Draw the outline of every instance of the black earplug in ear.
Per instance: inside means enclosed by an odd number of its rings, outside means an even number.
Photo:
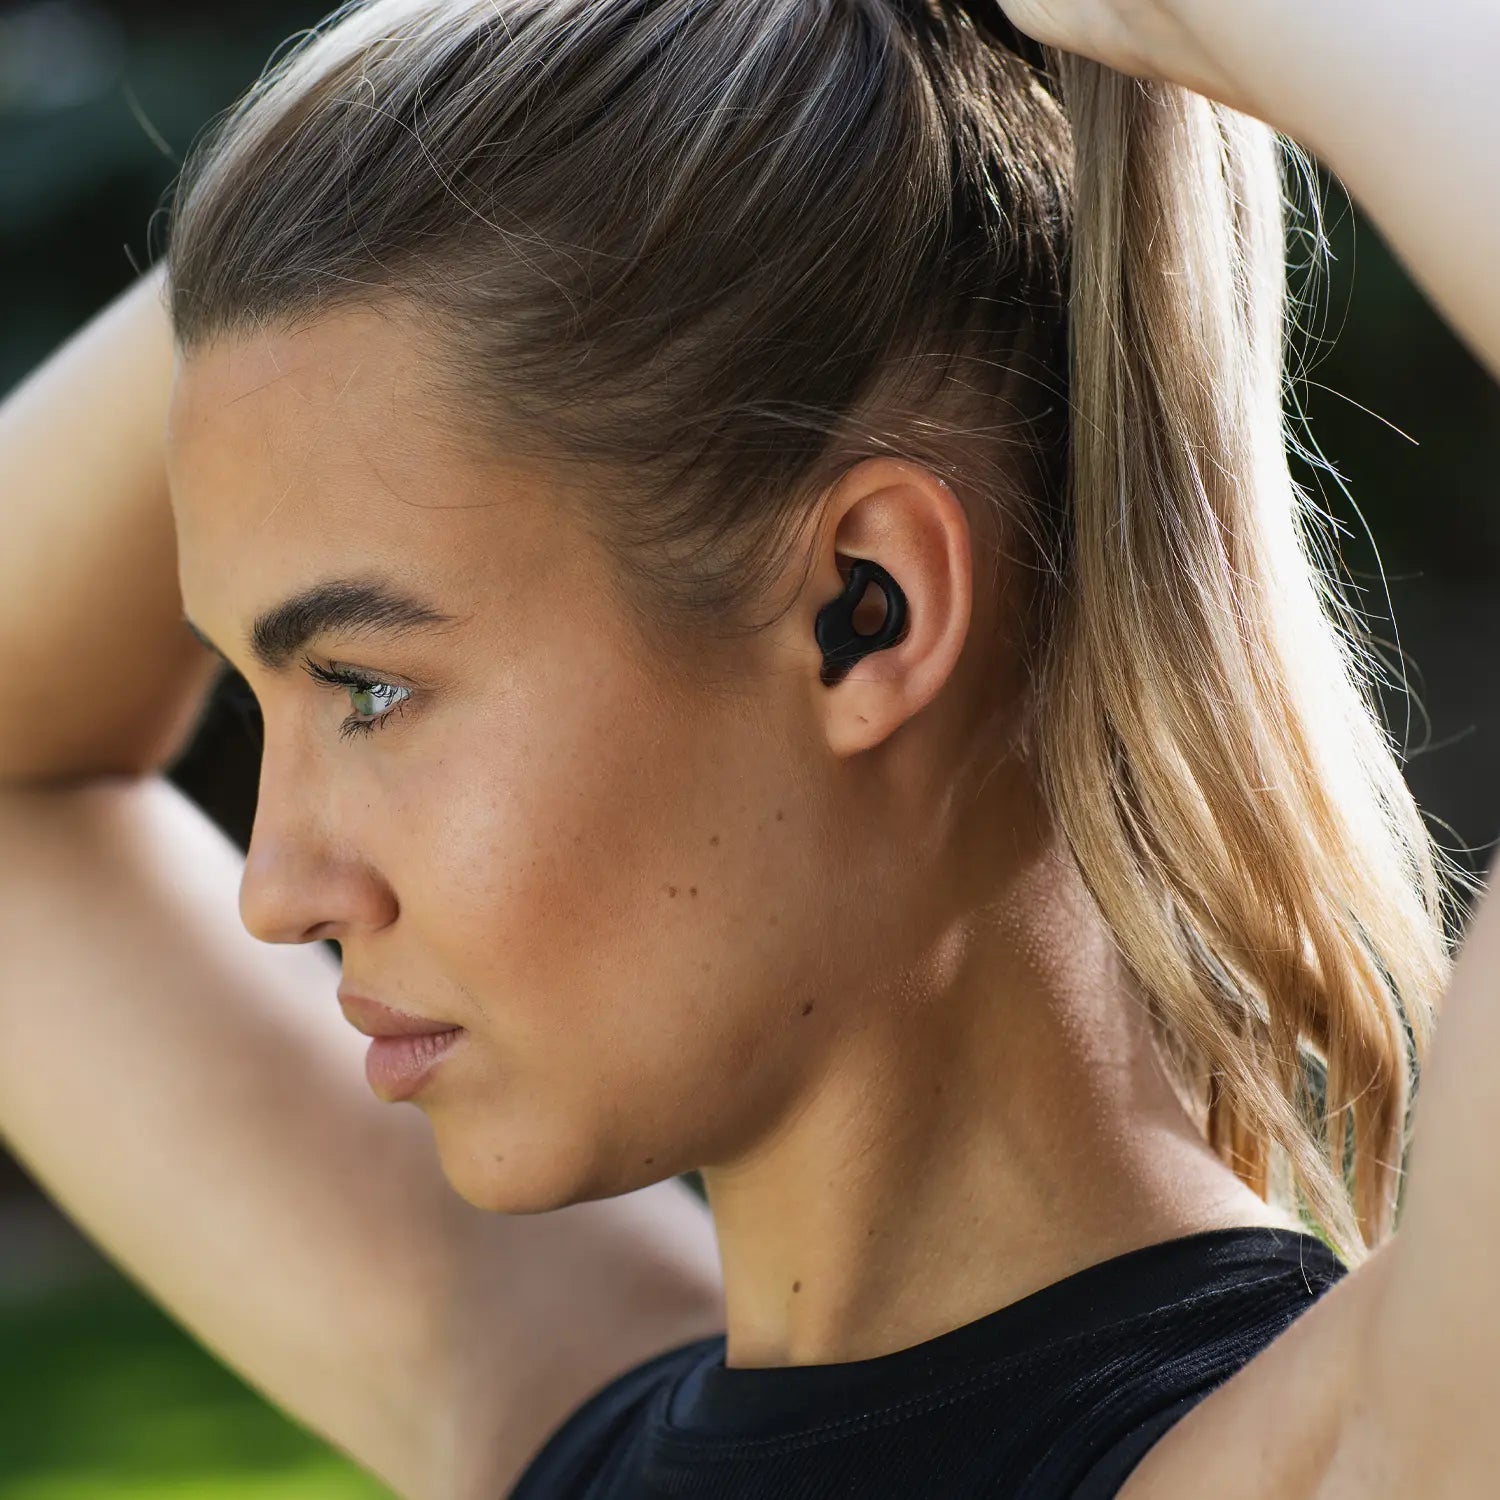
[[[904,636],[907,619],[907,603],[904,593],[891,575],[881,565],[869,560],[855,560],[843,592],[818,611],[815,623],[815,636],[824,658],[820,676],[825,686],[833,686],[842,680],[852,666],[866,655],[897,643]],[[871,581],[879,586],[886,599],[886,619],[875,633],[866,636],[854,630],[853,617]]]

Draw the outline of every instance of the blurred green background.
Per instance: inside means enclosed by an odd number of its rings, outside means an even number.
[[[1313,442],[1334,472],[1299,464],[1299,475],[1340,523],[1344,563],[1390,668],[1385,717],[1405,754],[1408,779],[1440,839],[1470,870],[1484,870],[1500,826],[1500,492],[1500,395],[1433,312],[1333,180],[1320,183],[1335,257],[1327,282],[1312,282],[1302,320],[1303,399]],[[127,283],[161,244],[151,222],[193,133],[251,80],[280,41],[322,14],[322,6],[226,1],[190,14],[179,4],[0,3],[0,392]],[[352,1500],[387,1492],[245,1386],[86,1242],[0,1151],[0,1495],[6,1500],[261,1500]],[[258,747],[255,723],[223,692],[174,777],[243,844],[252,814]],[[1305,235],[1290,243],[1299,281],[1308,275]]]
[[[263,1500],[272,1496],[311,1500],[373,1500],[391,1493],[257,1396],[122,1277],[101,1272],[15,1300],[0,1318],[0,1493],[8,1500]]]

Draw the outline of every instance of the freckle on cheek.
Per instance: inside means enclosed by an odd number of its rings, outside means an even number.
[[[792,1292],[796,1293],[800,1292],[801,1283],[799,1279],[793,1282]]]
[[[709,839],[710,844],[715,846],[719,844],[720,840],[718,835],[714,835]]]
[[[801,1013],[804,1017],[808,1015],[814,1010],[814,1001],[809,1000],[803,1005]]]

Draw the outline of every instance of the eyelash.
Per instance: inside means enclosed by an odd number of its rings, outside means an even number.
[[[383,689],[401,693],[405,695],[383,712],[372,718],[362,718],[356,714],[349,715],[341,724],[339,734],[341,740],[370,733],[404,710],[404,706],[410,695],[410,689],[374,679],[343,669],[326,667],[308,657],[303,657],[303,666],[308,675],[322,684],[360,691]]]

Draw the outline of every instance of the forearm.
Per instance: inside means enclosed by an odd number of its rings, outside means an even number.
[[[164,430],[172,367],[172,344],[158,273],[152,273],[105,308],[0,404],[0,704],[0,782],[23,783],[159,769],[175,755],[195,721],[217,665],[183,626],[164,460]]]
[[[1312,149],[1343,182],[1441,313],[1492,375],[1500,380],[1500,91],[1500,6],[1493,0],[1422,0],[1421,5],[1385,0],[1166,0],[1224,84],[1208,91],[1252,112]]]

